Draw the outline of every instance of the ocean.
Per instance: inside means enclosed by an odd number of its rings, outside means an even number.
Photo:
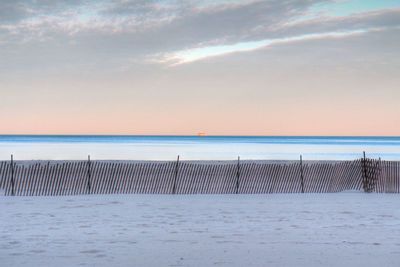
[[[124,136],[100,135],[0,135],[0,160],[9,160],[12,153],[15,160],[85,160],[89,154],[93,160],[175,160],[179,154],[181,160],[235,160],[239,157],[244,160],[297,160],[301,154],[304,160],[346,160],[360,158],[364,150],[368,157],[386,160],[400,160],[400,137],[329,137],[307,136],[150,136],[146,135]]]

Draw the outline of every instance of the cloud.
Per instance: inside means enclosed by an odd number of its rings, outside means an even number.
[[[57,1],[39,0],[2,0],[0,3],[0,24],[15,24],[20,22],[24,20],[28,20],[37,17],[49,15],[56,15],[64,12],[67,10],[74,9],[86,5],[87,2],[82,0],[61,0]]]
[[[1,2],[3,12],[7,12],[0,23],[0,55],[7,63],[7,68],[31,68],[40,62],[41,68],[55,66],[59,68],[74,65],[78,67],[99,66],[124,69],[133,64],[184,62],[239,51],[251,51],[269,44],[318,36],[320,38],[335,34],[343,35],[381,28],[399,27],[400,23],[400,8],[395,8],[378,10],[339,16],[307,18],[307,14],[319,3],[328,3],[332,1],[313,0],[307,1],[300,0],[286,1],[277,0],[263,1],[160,1],[75,1],[14,1],[6,0]],[[188,60],[181,57],[192,58]]]
[[[231,45],[231,42],[212,45],[208,45],[160,54],[154,54],[154,62],[177,64],[192,62],[214,56],[223,55],[236,52],[251,51],[271,45],[286,42],[291,42],[306,39],[342,37],[383,29],[395,28],[400,26],[400,9],[386,9],[378,11],[372,11],[361,13],[351,16],[346,16],[314,19],[293,23],[276,24],[274,28],[270,26],[260,27],[253,35],[249,35],[244,38],[236,35],[237,39]]]
[[[311,34],[303,35],[292,37],[276,39],[270,39],[258,41],[250,42],[244,42],[231,45],[204,47],[197,48],[174,52],[175,53],[169,53],[159,56],[158,55],[159,59],[154,59],[154,61],[162,63],[171,63],[171,65],[177,65],[181,64],[194,62],[200,60],[206,59],[210,57],[224,55],[237,52],[248,52],[274,45],[284,44],[290,42],[295,42],[303,40],[308,40],[326,38],[341,38],[355,35],[365,33],[365,30],[355,30],[357,31],[339,32],[331,32],[320,34]]]
[[[134,1],[112,2],[104,1],[97,4],[85,4],[75,1],[75,5],[68,5],[57,2],[52,9],[47,5],[32,6],[22,5],[24,10],[32,10],[32,15],[28,17],[28,12],[23,12],[24,16],[15,14],[15,21],[22,17],[26,18],[12,25],[17,30],[41,28],[42,32],[53,30],[48,28],[49,22],[53,23],[53,28],[59,27],[61,31],[70,31],[74,33],[97,30],[102,31],[132,33],[148,31],[148,34],[159,33],[167,33],[170,38],[181,40],[188,39],[196,42],[229,38],[229,36],[244,35],[250,30],[260,25],[273,24],[301,14],[302,10],[311,6],[313,1],[273,1],[260,1],[223,3],[203,6],[197,2],[181,3],[158,1]],[[9,14],[13,14],[12,9]],[[43,1],[48,4],[48,1]]]

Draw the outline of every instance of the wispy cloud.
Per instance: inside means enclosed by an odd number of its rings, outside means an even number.
[[[155,62],[166,63],[172,66],[206,59],[211,57],[220,56],[232,53],[243,52],[248,52],[267,47],[273,45],[304,40],[308,40],[322,38],[334,38],[350,36],[367,32],[366,30],[352,30],[354,31],[342,32],[331,32],[319,34],[309,34],[298,36],[284,38],[264,40],[252,42],[243,42],[231,45],[212,46],[196,48],[169,53],[162,55],[157,55],[154,60]]]
[[[18,48],[18,54],[27,60],[44,48],[49,59],[58,58],[57,65],[74,57],[90,63],[92,58],[106,66],[119,61],[124,66],[131,64],[131,58],[135,59],[135,64],[146,63],[149,58],[156,62],[171,65],[193,62],[206,58],[246,51],[252,51],[284,42],[293,42],[306,39],[346,36],[360,33],[373,28],[388,28],[400,25],[400,8],[391,8],[387,1],[379,6],[387,9],[376,9],[372,6],[366,11],[354,13],[355,8],[337,17],[334,12],[327,16],[315,16],[315,9],[322,5],[328,10],[333,4],[329,1],[317,0],[305,1],[301,0],[283,1],[279,0],[261,1],[177,1],[173,0],[151,1],[63,1],[52,2],[39,0],[34,4],[30,1],[17,1],[5,0],[0,3],[0,12],[6,12],[8,16],[0,16],[0,44],[3,55],[12,63],[15,57],[10,57]],[[60,59],[64,54],[69,56],[65,59]],[[47,58],[41,58],[45,63]],[[31,52],[36,49],[36,53]]]

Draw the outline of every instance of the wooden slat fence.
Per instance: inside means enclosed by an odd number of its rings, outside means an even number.
[[[400,193],[400,162],[394,161],[382,161],[381,160],[380,165],[381,170],[376,183],[376,192],[381,193]]]
[[[365,192],[368,192],[379,191],[378,187],[382,187],[382,183],[377,184],[378,179],[381,174],[381,162],[380,160],[368,159],[363,159],[361,160],[362,168],[362,176],[363,188]]]
[[[361,161],[357,160],[358,161],[348,161],[333,163],[320,163],[306,164],[304,172],[304,184],[305,188],[304,192],[309,193],[322,193],[339,192],[347,190],[359,190],[362,188],[361,171],[362,173]]]
[[[185,162],[134,162],[126,161],[120,162],[90,161],[90,169],[88,161],[66,161],[62,162],[54,161],[39,161],[31,163],[17,162],[4,161],[0,162],[0,186],[6,196],[13,194],[23,196],[92,194],[236,194],[299,193],[323,193],[338,192],[348,190],[362,190],[366,192],[391,193],[400,193],[400,162],[365,159],[352,161],[332,162],[252,162],[213,162],[207,163]]]

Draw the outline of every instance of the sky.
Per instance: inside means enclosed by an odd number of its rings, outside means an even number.
[[[0,134],[114,134],[195,135],[201,131],[211,135],[269,135],[400,136],[400,0],[343,0],[329,1],[309,0],[227,1],[123,0],[119,1],[43,0],[0,0]]]

